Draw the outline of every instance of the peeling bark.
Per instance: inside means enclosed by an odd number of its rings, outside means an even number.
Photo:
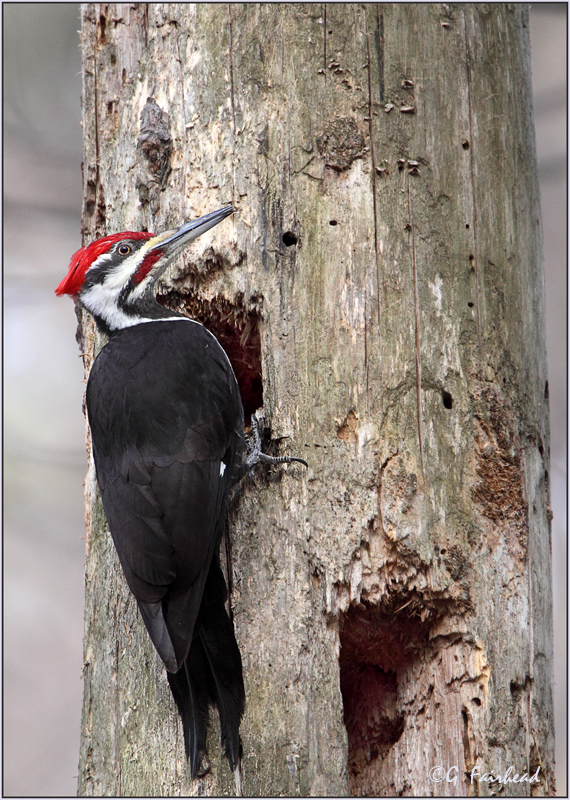
[[[311,467],[260,473],[255,486],[245,483],[234,502],[226,558],[233,616],[244,664],[247,704],[242,730],[245,795],[488,795],[497,785],[469,783],[469,770],[540,774],[539,784],[507,784],[505,795],[553,794],[552,642],[548,481],[548,413],[540,216],[532,117],[527,9],[517,4],[247,5],[87,4],[83,7],[84,240],[123,229],[160,231],[232,201],[240,213],[196,242],[159,284],[159,300],[203,321],[219,337],[235,364],[247,412],[263,405],[267,449],[305,457]],[[110,539],[91,469],[87,481],[85,692],[79,780],[80,795],[233,794],[233,778],[220,756],[214,715],[210,740],[211,773],[191,783],[184,765],[182,734],[164,673],[129,595]],[[84,314],[82,337],[87,371],[100,340]],[[456,767],[456,783],[430,781],[429,770]]]

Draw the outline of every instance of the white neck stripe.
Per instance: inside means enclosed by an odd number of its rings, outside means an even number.
[[[176,317],[156,318],[155,319],[147,318],[139,318],[133,317],[134,323],[132,324],[156,322],[175,321],[182,321],[193,322],[197,324],[202,325],[202,323],[187,317],[180,317]]]

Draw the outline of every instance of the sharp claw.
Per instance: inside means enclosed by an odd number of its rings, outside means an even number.
[[[245,465],[248,469],[250,478],[253,480],[253,470],[254,466],[261,462],[272,464],[281,464],[297,462],[302,464],[308,469],[308,464],[303,458],[288,456],[279,456],[275,457],[263,453],[261,447],[261,439],[257,420],[254,414],[251,415],[251,436],[246,438],[246,445],[248,453],[245,460]]]

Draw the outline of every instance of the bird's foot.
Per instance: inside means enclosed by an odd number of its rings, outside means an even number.
[[[301,458],[289,456],[271,456],[262,452],[261,445],[261,439],[257,420],[254,414],[251,415],[251,437],[246,437],[247,455],[244,462],[250,477],[253,479],[253,469],[258,463],[279,464],[297,462],[302,464],[308,468],[307,462]]]

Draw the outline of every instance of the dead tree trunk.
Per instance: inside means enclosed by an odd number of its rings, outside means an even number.
[[[506,795],[553,792],[552,650],[548,478],[548,411],[540,221],[531,101],[527,9],[517,4],[245,5],[88,4],[83,8],[84,239],[124,229],[161,230],[233,201],[240,215],[202,239],[160,285],[161,300],[205,322],[232,356],[250,411],[263,405],[269,446],[307,458],[311,468],[273,471],[244,487],[231,519],[231,602],[246,678],[247,706],[243,727],[245,795],[487,794],[497,786],[470,784],[469,771],[538,775],[539,783],[508,783]],[[91,469],[87,484],[85,692],[79,785],[80,795],[232,794],[234,782],[212,733],[210,775],[192,784],[186,774],[180,728],[165,677],[126,587],[107,530]],[[84,348],[100,345],[83,319]],[[451,770],[440,783],[431,768]]]

